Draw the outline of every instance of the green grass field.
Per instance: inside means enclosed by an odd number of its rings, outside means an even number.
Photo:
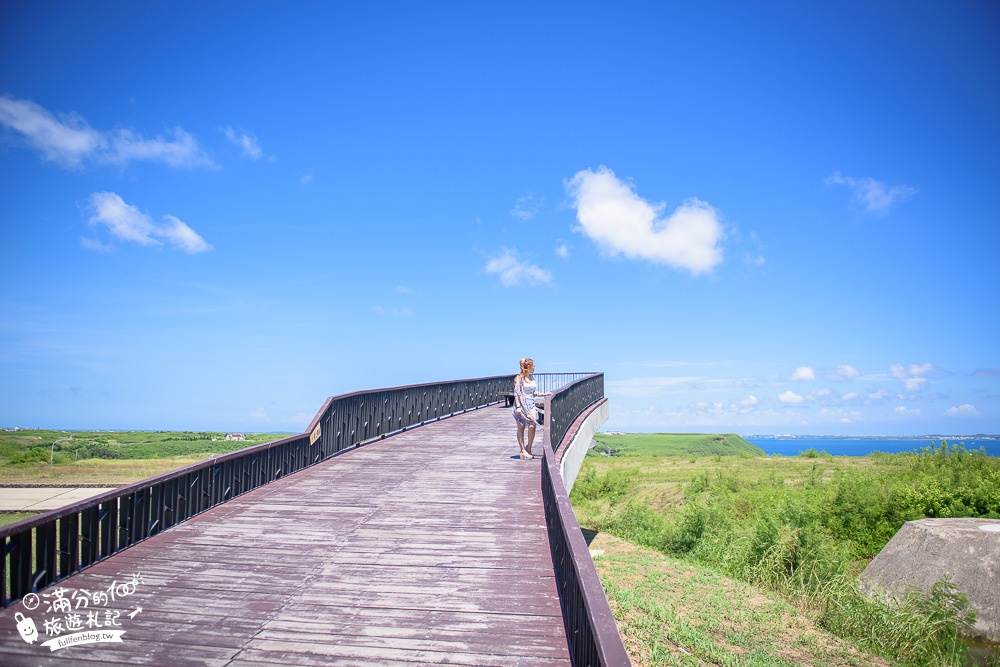
[[[0,527],[5,526],[35,515],[37,513],[31,512],[0,512]]]
[[[102,431],[31,430],[0,432],[0,484],[125,484],[173,470],[209,457],[280,439],[287,434],[246,434],[246,441],[227,441],[223,432]]]
[[[958,448],[942,447],[915,453],[873,455],[866,457],[826,456],[777,457],[715,454],[704,457],[704,442],[684,434],[667,447],[645,437],[611,436],[622,447],[615,456],[587,456],[570,497],[580,526],[673,559],[701,573],[714,573],[745,584],[800,611],[809,622],[857,648],[901,665],[961,665],[966,648],[959,636],[972,627],[966,600],[945,581],[933,596],[915,597],[896,610],[860,595],[857,588],[859,572],[907,520],[929,517],[969,516],[1000,518],[1000,459]],[[795,664],[774,639],[743,637],[751,646],[735,646],[724,637],[726,630],[692,629],[689,641],[670,633],[671,613],[687,619],[697,595],[669,604],[661,598],[668,593],[641,578],[642,559],[631,561],[628,557],[621,567],[602,569],[604,586],[618,606],[620,627],[627,628],[643,619],[637,635],[640,649],[658,657],[637,664]],[[810,657],[805,664],[851,664],[855,654],[846,655],[847,663]],[[658,613],[668,625],[658,636],[651,628]],[[761,661],[746,661],[747,652],[761,651]],[[670,649],[671,641],[685,651]],[[668,605],[666,611],[650,611]]]
[[[644,434],[614,434],[598,433],[594,436],[597,446],[591,451],[591,455],[632,456],[686,456],[690,457],[713,456],[765,456],[764,451],[735,434],[660,433]]]

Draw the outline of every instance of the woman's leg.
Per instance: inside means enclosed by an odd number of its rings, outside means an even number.
[[[528,437],[527,452],[531,455],[531,450],[535,434],[536,426],[533,422],[532,424],[528,426]]]
[[[520,449],[520,453],[522,454],[526,453],[524,442],[524,432],[525,428],[524,423],[518,422],[517,427],[517,438]]]

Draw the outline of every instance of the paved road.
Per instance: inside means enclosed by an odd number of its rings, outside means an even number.
[[[12,487],[8,488],[0,488],[0,511],[13,511],[36,512],[46,511],[60,508],[103,493],[116,487],[95,487],[77,488],[55,487]]]

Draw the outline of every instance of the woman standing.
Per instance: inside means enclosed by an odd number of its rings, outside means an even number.
[[[517,438],[520,449],[520,458],[524,460],[532,459],[531,449],[538,420],[538,412],[535,402],[535,396],[547,396],[549,393],[536,393],[537,385],[533,377],[534,369],[534,361],[529,358],[520,359],[520,373],[515,377],[514,386],[514,398],[513,415],[517,423]],[[525,446],[524,438],[525,428],[528,432],[527,446]]]

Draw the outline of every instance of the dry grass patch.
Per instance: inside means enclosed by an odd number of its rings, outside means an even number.
[[[768,596],[752,586],[738,582],[602,533],[591,544],[591,549],[604,551],[594,560],[633,665],[731,665],[735,667],[790,667],[796,665],[812,665],[816,667],[865,666],[889,666],[886,661],[868,654],[817,627],[807,613]]]
[[[181,456],[158,459],[88,459],[64,465],[6,466],[0,468],[0,483],[8,485],[26,484],[78,485],[105,484],[111,486],[124,485],[177,469],[208,458],[209,454],[189,456]]]

